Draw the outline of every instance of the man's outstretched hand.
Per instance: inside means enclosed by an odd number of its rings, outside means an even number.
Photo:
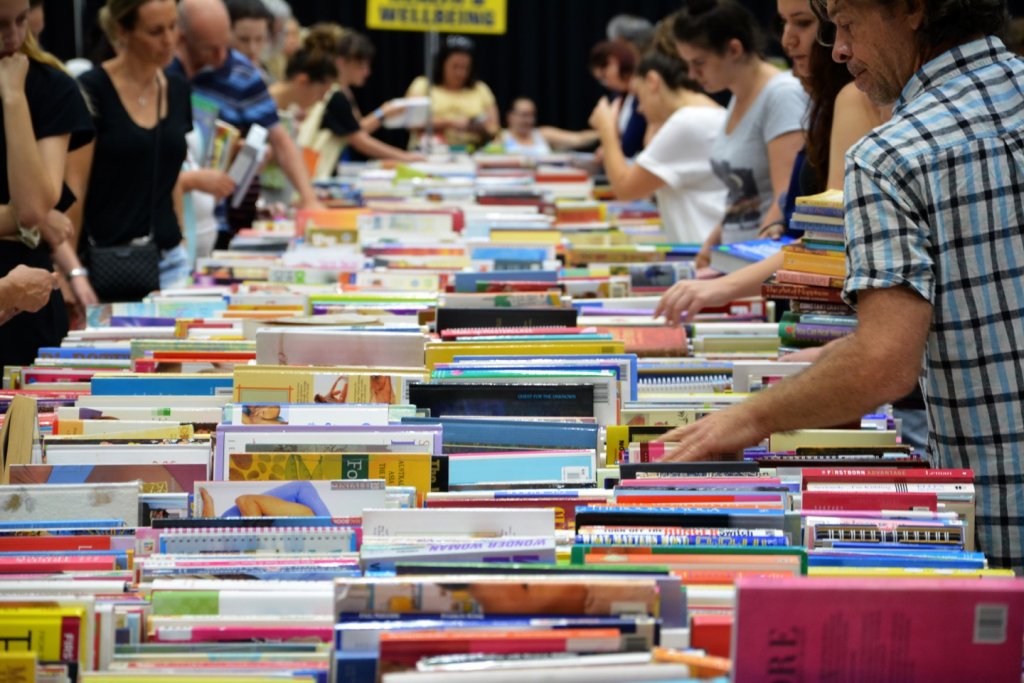
[[[657,441],[668,442],[677,442],[678,446],[661,460],[669,462],[740,459],[744,448],[758,445],[768,434],[760,428],[747,410],[742,405],[728,409],[712,413],[693,424],[676,428],[660,437]]]

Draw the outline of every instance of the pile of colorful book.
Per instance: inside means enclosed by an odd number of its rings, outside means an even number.
[[[296,215],[292,222],[245,236],[250,249],[218,252],[198,265],[195,287],[92,309],[88,325],[26,367],[6,368],[0,399],[0,612],[0,674],[14,680],[116,682],[261,681],[581,681],[800,680],[1019,681],[1024,627],[1024,586],[1007,571],[992,569],[974,546],[976,483],[970,471],[936,469],[901,443],[885,410],[840,428],[775,434],[738,462],[673,463],[661,437],[806,368],[806,364],[778,362],[778,325],[763,298],[740,301],[676,327],[651,318],[662,290],[693,274],[690,246],[626,243],[626,230],[650,231],[651,207],[594,200],[576,170],[463,160],[408,169],[358,168],[342,181],[364,205]]]

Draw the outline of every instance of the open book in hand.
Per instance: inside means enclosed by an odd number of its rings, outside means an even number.
[[[406,98],[399,98],[391,101],[392,105],[397,108],[396,112],[386,117],[381,124],[386,128],[392,129],[403,128],[422,128],[426,126],[430,110],[430,99],[426,97],[410,97]]]

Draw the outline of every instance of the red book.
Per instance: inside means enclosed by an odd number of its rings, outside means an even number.
[[[518,336],[549,335],[556,334],[560,335],[577,334],[594,331],[594,328],[567,327],[556,326],[540,327],[508,327],[486,328],[449,328],[444,330],[439,334],[443,340],[462,338],[486,336]]]
[[[116,561],[113,556],[105,555],[88,555],[84,556],[62,555],[14,555],[0,558],[0,574],[18,573],[23,574],[46,574],[65,571],[104,571],[116,569]]]
[[[840,290],[827,287],[816,287],[808,285],[791,284],[769,281],[762,285],[761,294],[765,299],[792,299],[796,300],[837,304],[844,303]]]
[[[611,334],[614,340],[625,342],[625,353],[635,353],[641,356],[664,356],[671,357],[684,356],[688,354],[686,329],[682,326],[674,327],[659,325],[657,326],[600,326],[595,329],[599,333]]]
[[[71,536],[16,536],[0,537],[0,552],[70,551],[93,550],[110,550],[111,540],[109,536],[93,535],[75,535]]]
[[[730,654],[730,646],[734,621],[733,615],[719,614],[694,614],[691,619],[691,647],[704,650],[711,655],[728,658]]]
[[[1016,579],[908,579],[802,578],[767,579],[738,578],[732,680],[789,683],[800,681],[890,681],[904,683],[1020,682],[1024,631],[1024,582]]]
[[[968,469],[884,468],[805,468],[802,475],[803,487],[812,482],[884,483],[938,483],[949,484],[974,482],[974,472]]]
[[[861,492],[833,492],[807,491],[802,494],[802,510],[832,511],[881,510],[920,510],[937,511],[937,495],[933,493]]]
[[[470,653],[493,654],[517,654],[571,652],[585,653],[618,652],[621,645],[621,634],[618,628],[600,629],[572,629],[518,630],[514,631],[463,629],[440,631],[408,631],[382,632],[380,638],[380,657],[382,665],[402,665],[412,667],[423,657]]]

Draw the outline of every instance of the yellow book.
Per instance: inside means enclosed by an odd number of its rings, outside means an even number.
[[[190,424],[176,424],[172,423],[165,427],[159,427],[135,430],[103,432],[90,432],[85,430],[82,424],[74,425],[85,421],[77,420],[67,420],[60,423],[68,422],[67,432],[63,426],[60,432],[55,434],[63,440],[72,441],[76,439],[93,440],[100,438],[106,440],[169,439],[191,439],[196,436],[194,426]],[[51,441],[53,437],[45,437],[45,441]]]
[[[533,244],[556,245],[561,243],[562,234],[556,230],[520,230],[495,228],[490,231],[490,239],[492,243],[505,244]]]
[[[189,439],[194,436],[194,425],[170,422],[160,425],[148,425],[141,428],[139,422],[131,421],[122,421],[126,424],[120,425],[121,420],[89,420],[67,419],[55,421],[53,434],[61,436],[85,436],[117,439],[124,438],[152,438]]]
[[[897,432],[892,430],[819,429],[808,429],[789,432],[771,434],[769,441],[769,450],[773,452],[791,452],[802,447],[835,447],[846,446],[850,447],[867,446],[888,446],[897,444]]]
[[[796,197],[795,202],[796,206],[809,206],[834,209],[843,210],[844,206],[844,194],[842,190],[830,189],[821,193]]]
[[[317,453],[252,452],[228,454],[228,480],[239,481],[304,481],[367,479],[384,479],[387,486],[414,486],[417,491],[417,498],[421,501],[431,489],[432,467],[432,456],[428,453],[345,453],[339,452]]]
[[[401,370],[394,368],[299,367],[287,368],[280,366],[236,366],[234,370],[233,397],[234,402],[307,403],[378,403],[401,404],[407,403],[409,384],[413,381],[426,381],[428,372],[406,368]]]
[[[84,646],[89,626],[85,618],[87,609],[73,606],[53,607],[15,607],[0,605],[0,642],[4,643],[6,652],[33,653],[43,662],[78,662],[84,669],[87,664],[88,648]]]
[[[36,677],[37,658],[34,652],[20,652],[0,651],[0,682],[7,683],[35,683]]]
[[[620,341],[606,340],[563,341],[529,342],[427,342],[426,347],[426,364],[428,370],[432,370],[436,364],[451,362],[457,356],[517,356],[584,355],[624,354],[624,343]]]
[[[629,429],[628,425],[609,425],[606,429],[606,465],[612,466],[617,464],[619,456],[629,446]]]
[[[783,262],[782,269],[786,270],[840,277],[846,277],[846,261],[844,252],[838,252],[834,254],[809,250],[799,245],[788,245],[782,249],[783,255]]]

